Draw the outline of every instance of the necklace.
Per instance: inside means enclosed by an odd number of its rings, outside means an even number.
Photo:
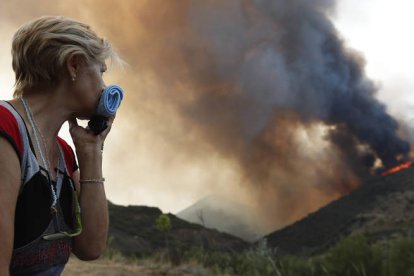
[[[22,103],[27,117],[32,128],[35,141],[38,150],[43,164],[47,172],[50,184],[52,199],[53,199],[50,209],[51,207],[51,213],[53,213],[57,212],[56,206],[57,202],[57,197],[56,192],[51,182],[50,181],[50,172],[51,172],[50,168],[51,168],[47,150],[46,141],[43,134],[42,134],[41,130],[37,125],[34,119],[34,117],[30,108],[27,102],[23,97],[24,96],[20,96],[20,99]],[[45,149],[45,156],[43,153],[39,140],[37,133],[38,131],[42,139],[43,145]]]

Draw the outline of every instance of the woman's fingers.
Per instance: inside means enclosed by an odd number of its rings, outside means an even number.
[[[114,116],[109,117],[106,122],[107,122],[107,128],[100,134],[104,140],[110,131],[115,118],[115,114]]]
[[[72,139],[79,141],[88,142],[86,141],[97,143],[103,143],[111,129],[113,123],[115,118],[115,115],[110,117],[106,119],[107,127],[104,131],[97,135],[96,135],[87,127],[85,128],[79,125],[76,119],[77,118],[73,118],[69,120],[68,119],[69,126],[69,130],[72,137]]]
[[[111,127],[115,119],[115,115],[110,117],[109,117],[107,121],[109,127]]]

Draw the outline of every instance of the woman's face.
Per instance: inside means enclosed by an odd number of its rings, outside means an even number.
[[[105,84],[102,77],[107,68],[104,62],[90,62],[92,63],[87,63],[80,66],[78,72],[76,72],[76,77],[73,83],[73,90],[71,91],[71,95],[74,99],[76,104],[75,111],[76,117],[84,119],[85,118],[90,118],[93,114],[94,116],[101,95],[105,87]]]

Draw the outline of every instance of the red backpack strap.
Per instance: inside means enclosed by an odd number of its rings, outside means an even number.
[[[22,118],[16,110],[9,103],[4,101],[0,101],[0,135],[10,142],[19,158],[21,171],[22,184],[20,192],[24,186],[32,177],[35,174],[39,171],[39,165],[35,156],[30,148],[30,143],[25,124]]]
[[[4,137],[12,146],[16,152],[19,158],[20,162],[22,162],[24,148],[23,147],[23,143],[18,123],[15,117],[7,106],[6,107],[7,103],[0,101],[0,136]]]
[[[68,173],[71,178],[73,174],[78,168],[78,164],[77,166],[76,158],[74,152],[70,146],[65,140],[60,137],[58,137],[58,141],[60,145],[64,156],[66,167],[68,169]]]

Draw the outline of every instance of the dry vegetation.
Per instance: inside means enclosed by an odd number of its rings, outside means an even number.
[[[112,260],[106,257],[95,261],[87,262],[78,260],[75,256],[72,255],[62,275],[65,276],[122,276],[143,275],[185,275],[212,275],[208,270],[195,263],[183,264],[179,266],[173,266],[166,262],[159,262],[155,260],[139,260],[133,261],[120,257]]]

